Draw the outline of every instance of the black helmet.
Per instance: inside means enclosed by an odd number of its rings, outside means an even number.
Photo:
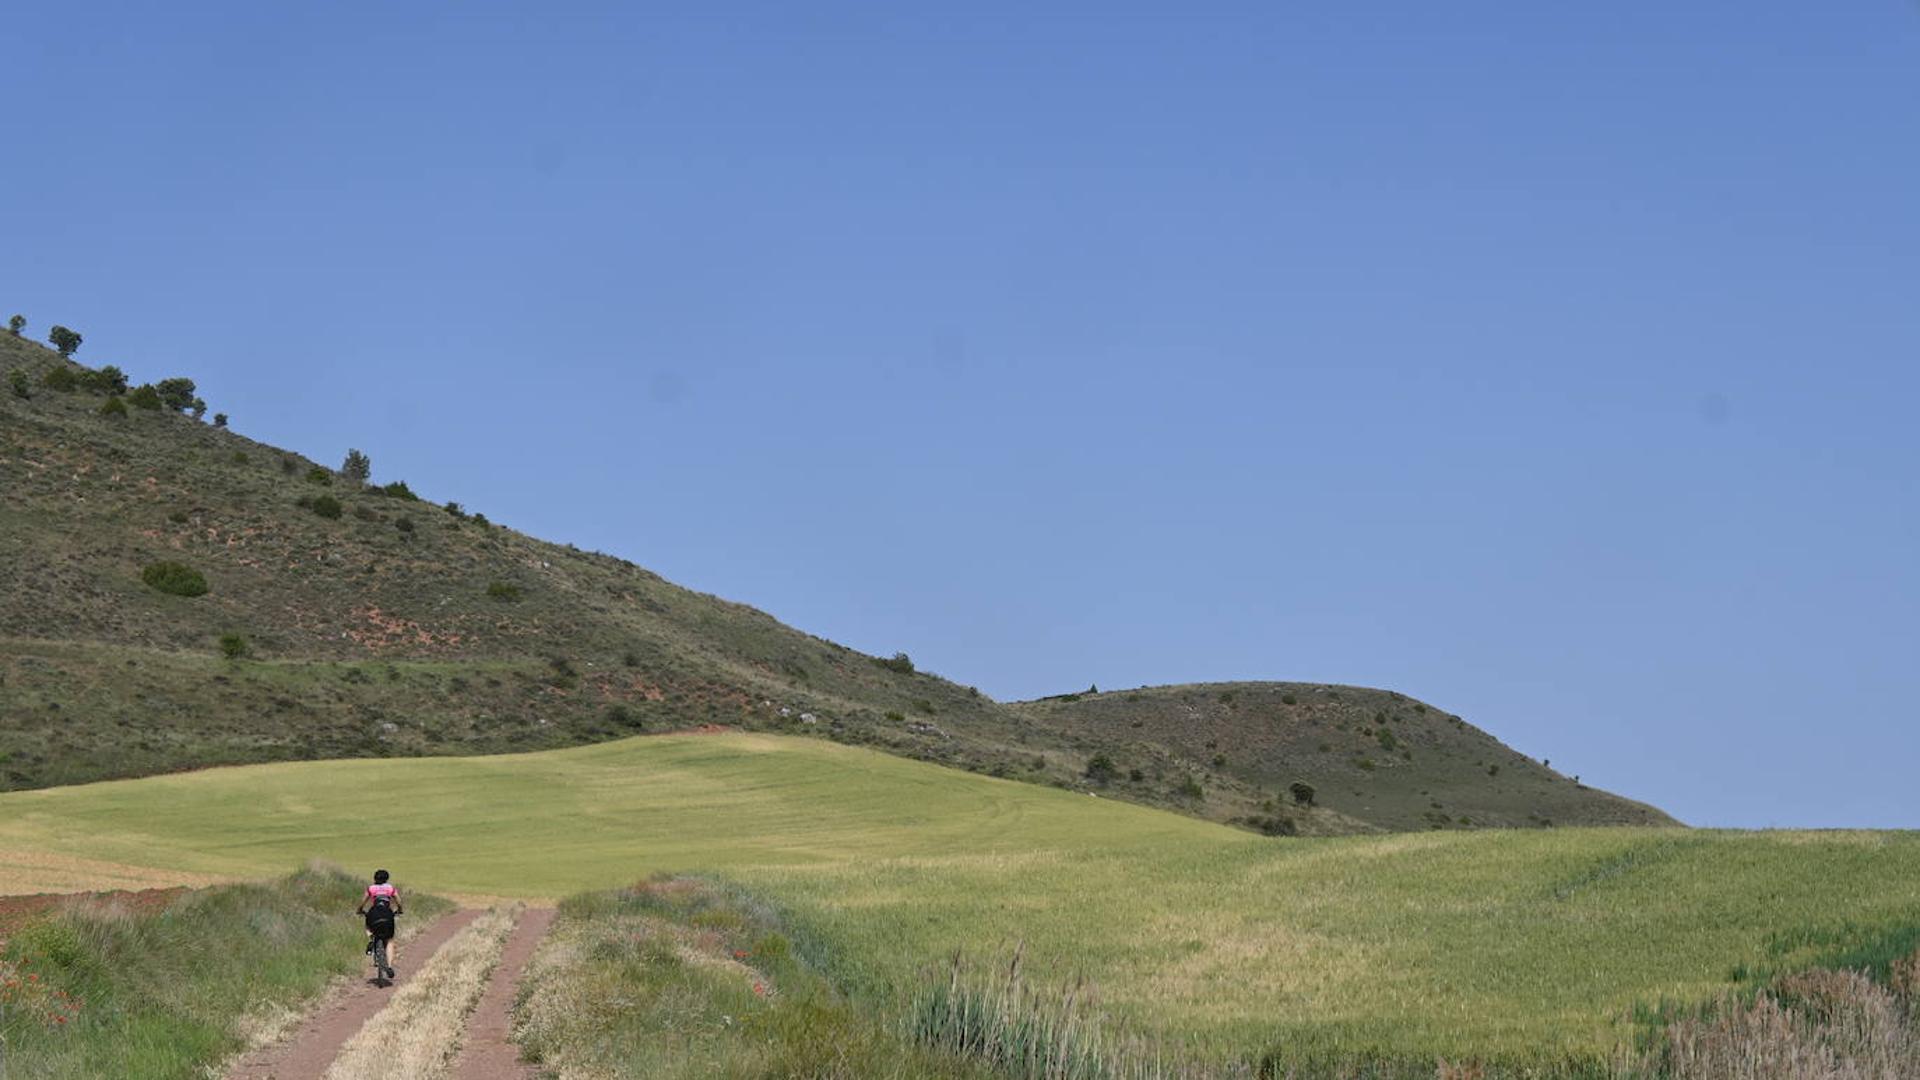
[[[389,874],[387,870],[383,869],[377,869],[374,873],[374,882],[377,884],[383,884],[387,882],[389,878]]]

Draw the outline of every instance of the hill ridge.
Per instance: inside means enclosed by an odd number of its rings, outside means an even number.
[[[21,372],[29,397],[0,391],[0,563],[18,568],[1,586],[0,711],[0,790],[254,761],[527,750],[714,723],[854,743],[957,768],[1098,793],[1269,832],[1315,834],[1404,829],[1611,823],[1672,824],[1659,810],[1573,783],[1453,716],[1392,691],[1298,683],[1187,684],[1003,703],[895,658],[873,657],[786,625],[752,606],[675,585],[626,559],[535,539],[455,504],[431,505],[402,483],[364,484],[318,462],[189,417],[177,387],[161,402],[25,340],[0,334],[0,369]],[[205,579],[204,596],[168,595],[142,580],[156,564],[170,561]]]

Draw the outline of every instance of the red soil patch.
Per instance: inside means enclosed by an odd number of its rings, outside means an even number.
[[[69,901],[87,900],[101,902],[118,902],[138,914],[151,913],[164,909],[178,896],[187,891],[184,887],[63,894],[42,894],[18,896],[0,896],[0,943],[4,943],[9,933]]]

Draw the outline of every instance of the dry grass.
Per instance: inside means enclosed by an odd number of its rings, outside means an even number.
[[[1665,1047],[1642,1064],[1646,1071],[1680,1080],[1904,1080],[1920,1075],[1920,1015],[1911,994],[1914,972],[1920,969],[1920,952],[1895,964],[1895,989],[1881,986],[1859,971],[1814,970],[1782,977],[1748,1003],[1727,999],[1704,1016],[1682,1019],[1667,1026]]]
[[[465,1022],[485,988],[515,920],[518,910],[496,909],[487,912],[445,944],[423,970],[396,993],[391,1003],[350,1039],[325,1075],[325,1080],[384,1080],[396,1076],[427,1080],[446,1075],[460,1047]]]

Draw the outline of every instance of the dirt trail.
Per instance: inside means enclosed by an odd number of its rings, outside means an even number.
[[[511,1041],[511,1012],[522,975],[534,949],[551,925],[556,912],[551,908],[526,909],[514,927],[487,988],[469,1019],[462,1049],[454,1069],[454,1080],[523,1080],[537,1075],[537,1067],[519,1062],[519,1050]]]
[[[271,1047],[246,1054],[227,1074],[227,1080],[319,1080],[338,1055],[342,1045],[387,1004],[393,989],[369,987],[363,977],[318,1006],[291,1037]],[[440,919],[401,945],[398,955],[396,986],[404,984],[448,939],[479,916],[478,910],[461,910]]]

